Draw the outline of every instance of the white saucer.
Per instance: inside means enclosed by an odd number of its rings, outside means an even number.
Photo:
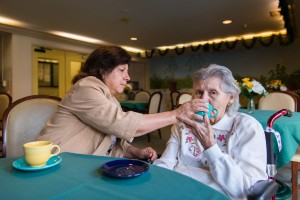
[[[23,157],[13,162],[13,167],[19,170],[26,171],[37,171],[47,169],[57,165],[58,164],[62,161],[62,158],[59,156],[52,156],[48,161],[45,166],[37,167],[32,167],[28,165]]]

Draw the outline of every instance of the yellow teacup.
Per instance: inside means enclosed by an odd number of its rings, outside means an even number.
[[[40,167],[46,165],[46,162],[53,156],[57,155],[60,151],[60,147],[57,145],[53,145],[51,141],[35,141],[33,142],[26,143],[23,145],[24,153],[24,157],[27,164],[33,167]],[[52,155],[52,150],[55,149],[56,149],[54,153]]]

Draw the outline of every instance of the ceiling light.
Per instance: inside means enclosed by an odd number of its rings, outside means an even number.
[[[263,32],[259,35],[262,37],[269,37],[273,35],[273,32],[269,31],[267,32]]]
[[[120,46],[123,48],[128,51],[136,53],[143,52],[143,50],[131,47],[125,46]]]
[[[225,38],[224,41],[226,41],[230,42],[234,41],[238,39],[236,36],[232,36],[232,37]]]
[[[221,23],[226,24],[231,24],[232,22],[232,20],[225,20]]]
[[[21,27],[25,26],[25,24],[19,21],[4,17],[0,16],[0,23],[13,26],[23,26]]]
[[[90,43],[101,44],[105,43],[105,42],[100,40],[84,36],[74,34],[70,33],[56,31],[52,31],[49,33],[53,33],[52,34],[64,37],[71,39],[82,41]]]
[[[254,37],[254,35],[253,34],[249,34],[247,35],[243,35],[242,38],[248,40],[249,39],[253,39]]]
[[[221,43],[222,41],[222,39],[215,39],[211,41],[213,41],[213,43]]]
[[[138,39],[135,37],[131,37],[130,40],[135,41]]]

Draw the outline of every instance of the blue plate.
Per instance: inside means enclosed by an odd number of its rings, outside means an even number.
[[[144,173],[149,170],[149,165],[145,162],[137,160],[123,159],[119,159],[121,160],[117,160],[111,161],[106,163],[101,166],[101,169],[106,175],[117,178],[130,178],[142,175]]]
[[[61,157],[56,155],[56,156],[51,157],[47,162],[45,166],[37,167],[32,167],[26,163],[24,157],[21,158],[13,162],[13,167],[19,170],[26,171],[35,171],[44,170],[52,167],[57,165],[58,164],[62,161],[62,159]]]

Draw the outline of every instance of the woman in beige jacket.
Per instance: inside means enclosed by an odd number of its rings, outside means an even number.
[[[37,140],[50,140],[55,144],[60,145],[62,151],[85,154],[104,155],[115,157],[120,157],[144,159],[147,158],[152,162],[157,158],[156,152],[150,147],[142,149],[136,148],[129,144],[134,138],[148,133],[155,130],[178,122],[177,118],[180,114],[194,120],[195,118],[202,119],[194,112],[206,108],[199,108],[202,104],[201,100],[197,99],[184,104],[180,107],[174,110],[155,114],[142,114],[130,111],[124,112],[119,103],[114,96],[123,92],[125,86],[130,79],[128,72],[128,64],[131,58],[124,49],[116,46],[102,46],[91,53],[77,75],[73,79],[73,86],[62,100],[55,114],[38,137]]]

